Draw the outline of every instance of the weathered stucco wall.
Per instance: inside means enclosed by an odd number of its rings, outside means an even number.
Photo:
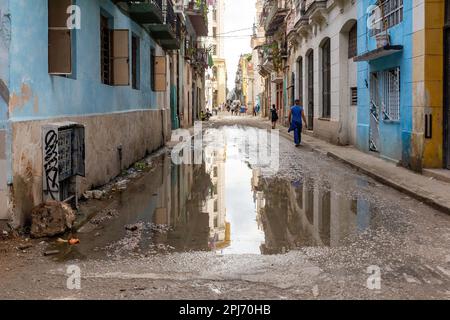
[[[7,156],[8,152],[7,127],[9,93],[7,89],[9,81],[9,60],[10,30],[10,20],[8,15],[9,11],[9,1],[4,0],[0,2],[0,92],[0,171],[0,219],[6,219],[8,216],[7,194],[8,195],[7,187],[8,167]]]
[[[76,122],[84,125],[86,130],[86,178],[80,178],[80,183],[81,192],[91,188],[105,184],[120,173],[122,169],[127,168],[132,164],[164,145],[165,141],[170,138],[170,130],[163,131],[163,124],[170,120],[170,110],[148,110],[146,111],[134,111],[103,115],[81,116],[52,119],[51,123],[66,121]],[[25,224],[29,218],[32,207],[41,203],[42,197],[43,162],[42,157],[42,126],[50,122],[47,120],[16,122],[12,125],[13,137],[13,164],[14,180],[13,197],[14,202],[13,219],[15,224]],[[119,146],[123,148],[122,168],[120,167]]]
[[[150,50],[154,48],[157,55],[165,55],[165,53],[141,27],[127,17],[110,0],[76,0],[77,5],[81,7],[81,30],[75,30],[75,74],[70,78],[48,75],[48,25],[47,21],[48,11],[47,0],[15,0],[10,3],[11,22],[10,79],[9,90],[11,94],[11,101],[9,105],[10,117],[13,121],[34,120],[38,118],[114,112],[118,111],[142,109],[158,109],[165,105],[165,92],[152,92],[150,81],[151,68],[150,63]],[[140,90],[136,90],[129,86],[110,86],[102,84],[100,76],[100,19],[101,11],[106,12],[113,17],[113,29],[128,29],[130,40],[130,55],[132,33],[140,37]],[[30,19],[30,12],[40,19]]]
[[[63,121],[77,122],[86,125],[86,178],[82,180],[81,189],[102,185],[120,173],[118,145],[123,147],[122,167],[126,167],[163,145],[165,139],[170,138],[170,123],[169,98],[166,92],[153,92],[151,86],[151,49],[155,50],[155,55],[166,56],[165,52],[141,27],[126,16],[109,0],[76,0],[75,4],[81,8],[81,29],[74,30],[73,66],[74,73],[70,77],[52,76],[48,72],[48,0],[15,0],[0,2],[0,18],[7,12],[9,25],[5,23],[0,24],[0,77],[5,81],[8,92],[9,103],[0,102],[0,218],[5,215],[14,220],[15,225],[21,225],[27,222],[32,207],[40,203],[42,199],[42,147],[41,138],[43,125]],[[132,33],[140,38],[139,68],[139,90],[126,86],[111,86],[102,84],[101,78],[100,39],[100,13],[105,13],[112,18],[112,29],[129,29],[130,57]],[[8,188],[12,207],[9,212],[2,212]],[[13,187],[6,187],[6,179],[12,183]],[[30,19],[30,13],[35,17],[40,19]],[[3,10],[8,3],[7,11]],[[131,64],[129,70],[131,80]]]

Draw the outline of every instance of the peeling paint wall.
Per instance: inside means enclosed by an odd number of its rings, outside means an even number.
[[[76,55],[75,59],[76,69],[75,79],[48,75],[48,26],[47,19],[48,13],[47,0],[15,0],[10,3],[11,21],[11,34],[10,67],[11,71],[10,82],[11,101],[9,106],[10,116],[13,121],[19,121],[42,118],[88,114],[97,114],[128,110],[145,109],[157,109],[165,106],[165,93],[158,93],[152,92],[150,82],[150,48],[155,48],[157,56],[165,53],[143,29],[127,17],[110,0],[76,0],[81,9],[81,30],[75,30],[76,36]],[[100,78],[100,10],[108,12],[114,19],[114,29],[126,29],[140,37],[141,54],[140,65],[141,69],[140,84],[140,90],[135,90],[128,86],[110,86],[102,84]],[[29,12],[33,12],[38,19],[30,19]]]
[[[71,121],[86,125],[86,178],[80,178],[80,192],[103,185],[119,174],[123,169],[127,168],[137,160],[163,146],[170,133],[162,129],[170,122],[170,110],[142,110],[140,111],[123,112],[104,115],[80,116],[54,119],[54,122]],[[14,122],[12,127],[13,137],[13,170],[14,174],[13,181],[14,207],[14,225],[21,225],[28,222],[30,210],[42,202],[42,182],[43,176],[42,167],[42,145],[41,134],[42,126],[49,122],[46,120]],[[123,147],[121,164],[118,149],[119,145]]]
[[[0,219],[5,219],[9,218],[8,201],[8,190],[7,186],[8,170],[8,165],[7,156],[9,153],[8,149],[7,130],[8,109],[9,93],[8,85],[9,83],[9,48],[11,35],[10,32],[9,4],[8,0],[2,0],[0,3]]]
[[[22,225],[29,220],[31,208],[42,201],[42,172],[41,131],[43,125],[61,121],[71,121],[84,124],[86,128],[86,176],[81,185],[81,191],[104,184],[120,173],[118,146],[123,146],[122,168],[126,167],[163,145],[171,135],[169,100],[166,92],[153,92],[151,88],[151,49],[155,50],[155,55],[166,56],[165,52],[142,28],[126,16],[109,0],[76,0],[76,4],[81,7],[81,30],[74,30],[74,74],[69,77],[48,75],[48,0],[14,0],[9,3],[10,21],[10,42],[6,51],[0,46],[1,78],[6,74],[9,93],[9,104],[0,105],[0,149],[2,145],[1,140],[2,119],[5,123],[6,135],[10,141],[10,154],[6,153],[7,162],[10,167],[11,195],[12,217],[15,225]],[[107,12],[113,19],[113,29],[130,29],[130,45],[132,33],[140,37],[140,91],[128,86],[108,86],[101,83],[100,34],[100,12]],[[40,19],[30,19],[31,12]],[[4,72],[3,67],[5,60],[8,71]],[[0,209],[2,203],[0,186]],[[5,37],[0,32],[1,41]]]

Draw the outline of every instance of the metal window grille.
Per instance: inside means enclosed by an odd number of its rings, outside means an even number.
[[[355,22],[355,24],[351,29],[349,32],[348,54],[348,58],[350,59],[355,57],[356,55],[357,57],[357,25]]]
[[[112,81],[111,53],[111,35],[109,27],[108,18],[102,15],[101,18],[101,75],[102,83],[109,85]]]
[[[299,99],[301,104],[303,105],[304,104],[303,97],[303,60],[300,58],[298,61],[298,86],[299,90],[298,99]]]
[[[323,94],[322,96],[323,100],[323,104],[322,117],[325,118],[331,118],[331,59],[330,40],[328,39],[325,43],[322,48],[322,90]]]
[[[352,87],[351,90],[351,104],[352,106],[356,106],[358,103],[358,92],[357,87]]]
[[[396,121],[400,120],[400,68],[396,68],[390,70],[378,72],[377,78],[379,82],[378,85],[379,88],[378,93],[379,97],[377,99],[381,105],[382,109],[383,119],[386,120]]]
[[[372,36],[376,35],[402,22],[403,20],[403,0],[379,0],[377,4],[377,9],[372,10],[371,14],[375,14],[376,10],[380,10],[381,17],[374,20],[371,27],[370,34]]]

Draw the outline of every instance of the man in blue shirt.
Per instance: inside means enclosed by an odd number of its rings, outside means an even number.
[[[292,106],[289,112],[289,119],[290,127],[288,132],[294,131],[294,138],[296,147],[300,146],[301,142],[302,124],[302,120],[304,121],[305,125],[306,126],[307,126],[307,122],[306,117],[304,112],[304,108],[300,105],[300,101],[297,99],[295,102],[294,106]]]

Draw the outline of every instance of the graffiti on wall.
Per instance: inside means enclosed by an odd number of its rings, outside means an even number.
[[[59,200],[59,179],[58,156],[58,135],[57,130],[53,129],[44,132],[44,141],[43,152],[44,166],[44,200]]]

